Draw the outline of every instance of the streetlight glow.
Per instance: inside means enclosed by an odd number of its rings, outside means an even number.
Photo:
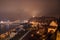
[[[2,20],[0,23],[4,23]]]

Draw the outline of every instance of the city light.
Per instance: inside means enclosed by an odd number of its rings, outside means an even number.
[[[35,17],[34,15],[33,17]]]
[[[39,34],[39,31],[37,31],[37,34]]]
[[[31,34],[31,37],[34,37],[34,34]]]
[[[50,26],[57,27],[59,25],[54,21],[53,20],[50,24]]]
[[[24,20],[24,23],[28,23],[28,20]]]
[[[0,23],[4,23],[2,20]]]

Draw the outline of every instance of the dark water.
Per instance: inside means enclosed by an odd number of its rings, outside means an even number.
[[[19,25],[6,25],[2,24],[1,26],[0,24],[0,34],[4,33],[18,26]]]

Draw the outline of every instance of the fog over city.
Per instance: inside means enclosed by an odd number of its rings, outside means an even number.
[[[59,15],[59,0],[0,0],[0,19],[3,19],[1,18],[5,19],[6,18],[12,20],[21,19],[21,20],[29,18],[33,16],[53,16],[58,17]]]

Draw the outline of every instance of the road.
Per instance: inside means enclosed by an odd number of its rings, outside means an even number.
[[[21,31],[19,31],[17,35],[14,35],[16,36],[10,39],[11,40],[33,40],[31,39],[35,40],[38,39],[39,35],[38,36],[38,37],[33,38],[32,36],[31,38],[32,31],[30,32],[27,30],[23,31],[22,29]],[[56,40],[60,40],[60,32],[57,32],[57,36]],[[34,31],[33,30],[33,32],[34,32]],[[27,34],[27,35],[26,36],[26,34]]]
[[[10,39],[11,40],[19,40],[27,31],[28,30],[25,31],[21,30],[23,31],[19,31],[17,35],[14,35],[16,36]]]
[[[32,37],[33,35],[31,37],[32,32],[35,32],[33,31],[29,32],[28,30],[23,31],[22,29],[21,31],[19,31],[17,35],[16,35],[12,38],[9,40],[37,40],[38,39],[39,40],[39,35],[36,36],[38,37],[34,36],[36,37]],[[57,32],[57,36],[56,40],[60,40],[60,32]]]
[[[37,35],[37,37],[33,35],[32,34],[33,31],[27,31],[29,30],[24,31],[23,30],[19,31],[17,35],[16,35],[12,38],[9,40],[37,40],[38,39],[39,40],[39,35]],[[56,40],[60,40],[60,32],[57,32],[57,36]]]

